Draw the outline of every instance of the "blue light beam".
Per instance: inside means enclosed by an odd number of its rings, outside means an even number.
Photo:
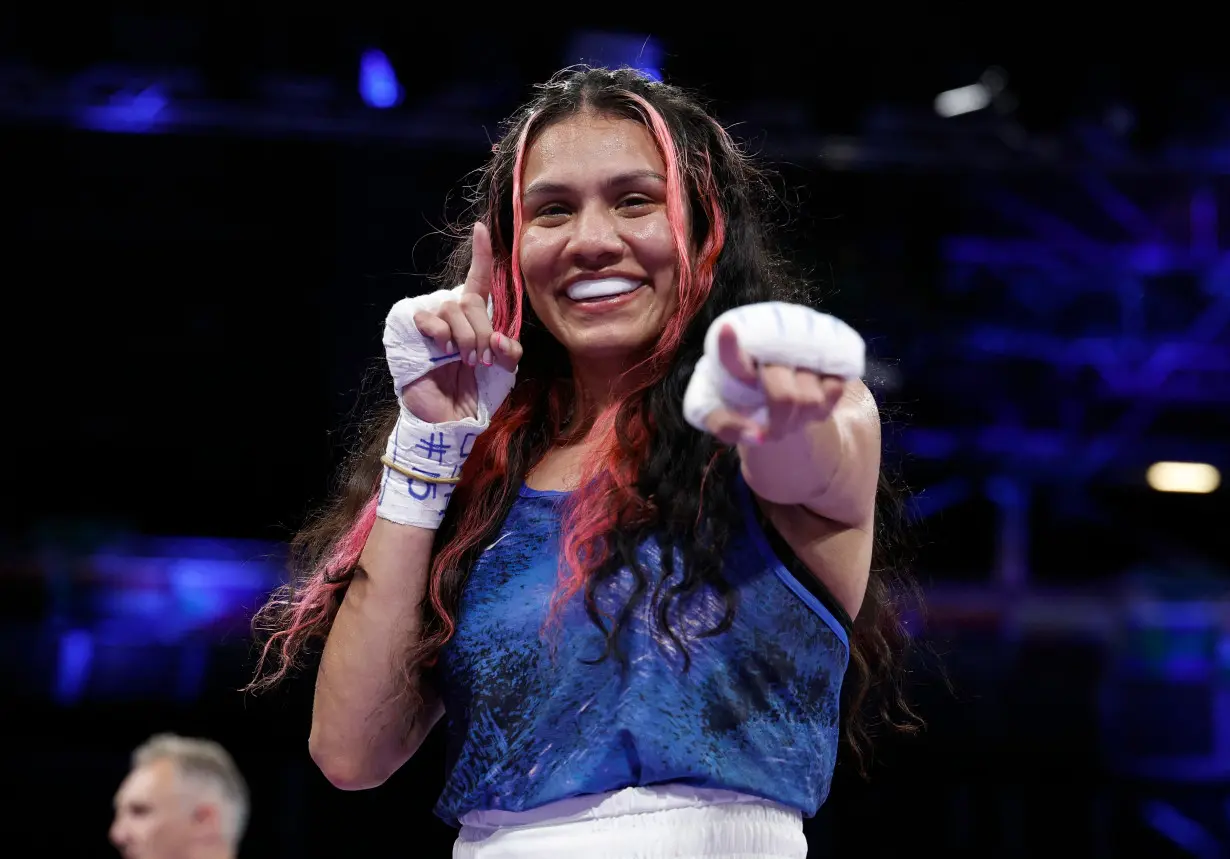
[[[660,82],[662,78],[663,52],[661,45],[651,36],[600,31],[581,31],[574,34],[567,49],[567,62],[610,68],[629,67],[635,69],[651,79]]]

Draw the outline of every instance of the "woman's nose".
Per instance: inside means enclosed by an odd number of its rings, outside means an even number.
[[[579,263],[588,268],[598,268],[619,259],[623,252],[623,241],[619,234],[615,216],[604,207],[594,206],[582,209],[574,220],[575,228],[569,248]]]

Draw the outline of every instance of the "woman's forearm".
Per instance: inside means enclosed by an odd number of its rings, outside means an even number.
[[[356,574],[339,609],[324,648],[316,686],[309,746],[313,759],[333,784],[344,789],[363,789],[379,785],[408,760],[437,719],[439,706],[430,690],[421,689],[421,703],[416,712],[409,712],[405,684],[406,656],[420,634],[420,606],[427,588],[434,531],[378,519],[369,535]]]

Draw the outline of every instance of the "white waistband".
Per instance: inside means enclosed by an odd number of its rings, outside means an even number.
[[[629,788],[614,792],[568,799],[526,812],[480,811],[466,814],[453,853],[454,859],[579,859],[787,859],[804,859],[806,852],[801,813],[768,801],[738,793],[676,785]]]

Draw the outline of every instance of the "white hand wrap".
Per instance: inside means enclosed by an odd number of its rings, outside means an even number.
[[[456,478],[476,439],[489,426],[491,418],[515,384],[515,374],[496,366],[475,366],[478,395],[478,415],[474,418],[435,424],[424,422],[412,414],[400,397],[404,388],[435,368],[461,359],[460,352],[444,353],[417,329],[412,317],[420,310],[434,312],[446,301],[459,299],[462,287],[398,301],[387,316],[383,340],[388,364],[400,406],[399,420],[388,441],[385,455],[404,469],[431,478]],[[431,529],[438,528],[452,493],[453,485],[418,480],[385,466],[377,504],[377,516],[393,522]]]
[[[706,335],[703,355],[697,364],[684,396],[683,413],[688,424],[707,433],[706,418],[719,407],[734,408],[762,424],[767,421],[766,398],[760,385],[748,385],[733,377],[722,367],[718,352],[718,334],[727,323],[733,327],[741,349],[759,364],[779,364],[849,379],[861,377],[865,371],[865,344],[860,335],[839,319],[804,306],[780,302],[765,302],[735,308],[719,316],[711,325]]]

